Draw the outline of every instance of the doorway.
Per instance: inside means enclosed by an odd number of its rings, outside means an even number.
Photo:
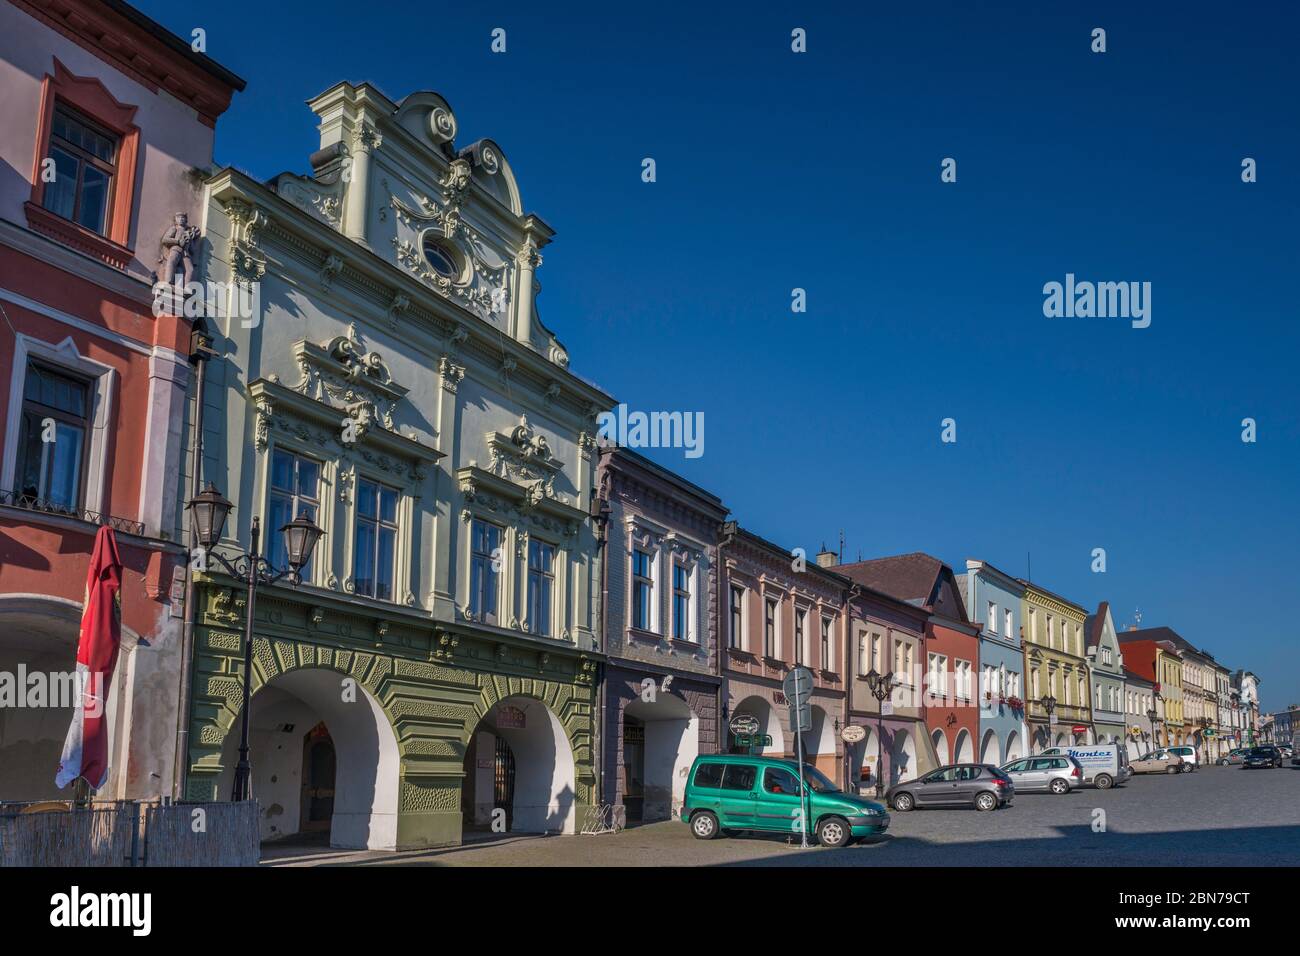
[[[624,799],[627,822],[642,822],[644,818],[645,784],[645,725],[634,717],[625,714],[624,720],[623,739]]]
[[[300,825],[300,831],[305,833],[326,832],[330,830],[334,807],[336,768],[336,754],[333,741],[324,722],[320,722],[304,736]]]

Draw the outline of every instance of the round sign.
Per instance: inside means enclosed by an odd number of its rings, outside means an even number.
[[[865,739],[867,732],[864,727],[857,725],[848,725],[843,728],[841,735],[844,742],[851,744],[859,742]]]
[[[811,696],[814,681],[812,672],[808,668],[801,666],[797,666],[787,673],[782,683],[782,691],[792,706],[801,707],[807,704]]]
[[[738,736],[751,736],[757,733],[759,729],[759,721],[753,715],[747,714],[735,714],[729,722],[729,726],[732,733]]]

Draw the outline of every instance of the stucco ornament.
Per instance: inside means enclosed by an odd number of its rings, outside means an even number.
[[[175,213],[172,224],[164,234],[160,242],[160,254],[157,262],[164,264],[158,279],[169,285],[174,282],[179,270],[185,287],[193,282],[195,277],[195,260],[198,254],[198,246],[201,233],[197,226],[189,226],[186,212]]]
[[[336,336],[322,345],[301,341],[295,347],[301,378],[294,390],[313,399],[345,411],[356,427],[358,438],[375,425],[389,431],[395,431],[394,408],[409,390],[394,382],[388,366],[380,353],[364,345],[356,326],[353,322],[345,335]]]

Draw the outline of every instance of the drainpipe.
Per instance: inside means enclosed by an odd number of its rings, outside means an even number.
[[[175,801],[183,799],[186,784],[189,742],[189,719],[194,632],[196,615],[195,602],[196,589],[190,562],[186,559],[184,612],[178,698],[177,731],[174,758],[172,796]],[[203,450],[204,404],[207,362],[216,354],[212,347],[212,340],[200,320],[192,332],[190,361],[195,367],[195,413],[193,423],[194,435],[191,467],[190,500],[200,492]]]
[[[716,606],[719,617],[717,657],[719,682],[715,706],[717,749],[718,754],[729,753],[729,729],[724,714],[729,687],[726,669],[728,637],[723,634],[722,618],[725,614],[728,629],[730,625],[730,604],[724,551],[736,537],[737,525],[735,521],[724,521],[718,528],[717,535],[719,572],[717,576],[718,588]]]
[[[608,523],[610,510],[603,491],[592,494],[591,515],[594,521],[597,544],[597,566],[600,576],[600,599],[597,616],[597,649],[603,653],[607,649],[606,631],[608,592]],[[597,805],[604,804],[607,787],[605,772],[604,735],[607,697],[606,661],[602,660],[597,663],[597,701],[598,713],[594,723],[595,731],[597,787]]]

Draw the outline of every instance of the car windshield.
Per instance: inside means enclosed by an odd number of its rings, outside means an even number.
[[[810,788],[817,793],[837,793],[841,790],[828,778],[817,769],[809,765],[805,764],[803,768],[805,780]]]

